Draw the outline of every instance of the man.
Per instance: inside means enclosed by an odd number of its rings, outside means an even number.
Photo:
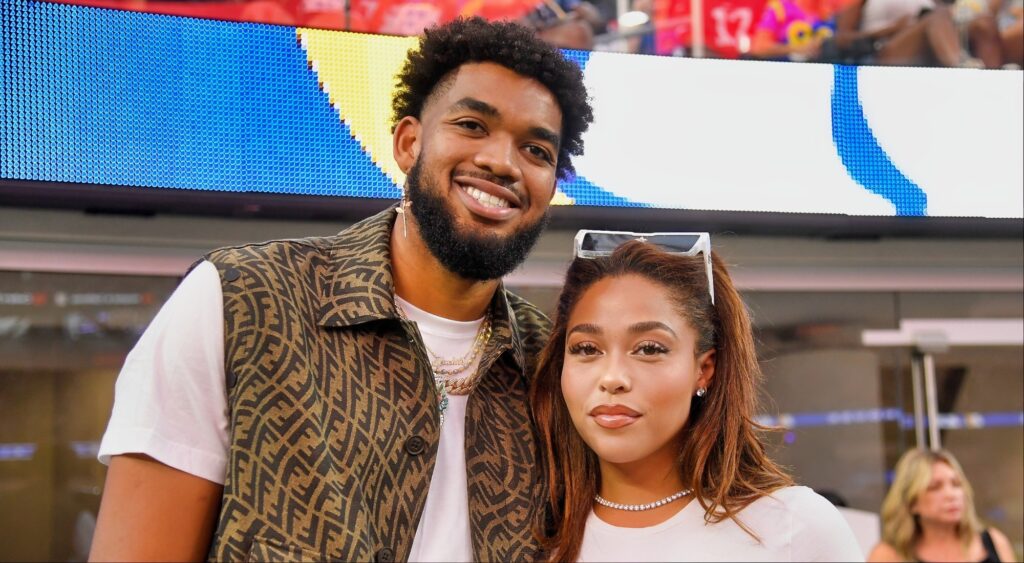
[[[213,251],[186,277],[127,359],[117,384],[115,406],[99,455],[110,464],[91,559],[232,559],[523,560],[535,556],[530,524],[535,499],[534,446],[526,408],[528,380],[547,333],[547,321],[537,309],[503,289],[499,279],[521,263],[544,226],[557,177],[572,173],[570,157],[582,153],[582,134],[592,119],[580,69],[518,25],[465,19],[427,32],[405,63],[395,101],[394,155],[407,177],[404,202],[333,237],[274,242]]]

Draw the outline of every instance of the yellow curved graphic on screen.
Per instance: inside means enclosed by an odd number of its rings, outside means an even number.
[[[356,140],[377,166],[399,187],[404,186],[405,176],[394,160],[392,151],[391,104],[395,88],[395,78],[402,66],[409,50],[417,45],[417,38],[384,36],[304,28],[297,28],[297,38],[306,52],[309,66],[316,73],[321,88],[328,96],[329,102],[348,126]],[[574,200],[557,189],[552,201],[552,205],[572,205]]]
[[[391,102],[395,86],[395,77],[401,68],[409,49],[417,44],[416,38],[379,36],[304,28],[297,28],[300,43],[306,51],[308,60],[331,104],[337,111],[363,149],[380,168],[399,186],[404,185],[405,176],[394,160],[392,152],[391,117]]]
[[[574,205],[575,202],[573,198],[569,197],[569,196],[559,189],[556,189],[555,193],[550,203],[552,205]]]

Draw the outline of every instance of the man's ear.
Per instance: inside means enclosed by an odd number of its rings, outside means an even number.
[[[410,116],[405,116],[396,125],[393,132],[393,153],[396,161],[403,173],[408,173],[415,163],[421,150],[421,138],[422,124],[417,118]]]
[[[712,348],[699,356],[698,361],[699,376],[697,382],[697,387],[709,388],[715,375],[716,361],[716,349]]]

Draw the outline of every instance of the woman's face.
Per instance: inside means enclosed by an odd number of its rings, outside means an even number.
[[[569,316],[561,386],[568,410],[578,433],[603,462],[615,464],[675,462],[679,447],[678,438],[688,418],[694,393],[700,387],[707,387],[714,373],[714,350],[696,356],[695,351],[697,336],[687,319],[679,313],[665,288],[641,276],[627,275],[602,279],[584,293]]]
[[[919,496],[912,507],[912,512],[922,519],[945,524],[955,524],[960,522],[965,509],[965,494],[962,482],[953,468],[944,462],[939,461],[932,464],[931,478],[927,487]]]

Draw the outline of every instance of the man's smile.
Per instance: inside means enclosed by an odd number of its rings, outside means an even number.
[[[514,191],[496,182],[474,175],[463,173],[458,173],[453,177],[452,182],[465,206],[474,214],[486,219],[494,221],[505,221],[521,213],[522,201]]]

